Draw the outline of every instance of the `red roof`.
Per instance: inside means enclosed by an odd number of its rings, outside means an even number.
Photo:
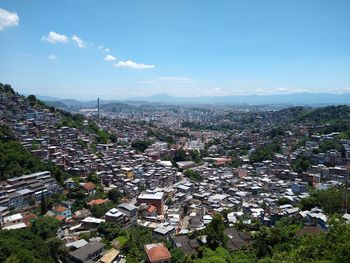
[[[60,205],[55,207],[54,206],[54,211],[57,211],[55,212],[61,213],[69,209],[64,207]]]
[[[109,202],[109,200],[105,199],[95,199],[93,200],[92,200],[89,202],[88,203],[89,206],[99,205]]]
[[[36,218],[38,217],[34,214],[30,214],[32,213],[25,215],[24,214],[23,223],[27,224],[26,225],[26,226],[30,226],[31,225],[31,221]]]
[[[151,205],[149,205],[149,207],[147,209],[148,212],[151,213],[155,212],[157,208],[155,206]]]
[[[144,248],[150,262],[155,262],[169,260],[171,259],[171,255],[166,246],[162,243],[156,243],[154,244],[148,244],[144,246]]]
[[[95,184],[91,182],[88,182],[86,183],[82,186],[86,189],[84,190],[90,191],[95,189],[96,188]]]
[[[59,220],[59,221],[63,221],[65,218],[65,216],[56,216],[55,218]]]

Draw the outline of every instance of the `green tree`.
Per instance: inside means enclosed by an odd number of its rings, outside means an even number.
[[[0,262],[7,262],[11,263],[18,262],[31,262],[42,263],[46,262],[51,263],[55,262],[50,253],[50,250],[46,243],[38,236],[36,235],[28,229],[20,229],[16,230],[0,230]]]
[[[292,165],[292,169],[294,172],[301,173],[307,171],[307,170],[311,165],[312,163],[310,159],[303,156],[299,156],[295,161],[293,161]]]
[[[220,214],[215,214],[212,220],[205,229],[205,233],[207,234],[207,242],[208,246],[212,249],[214,249],[220,246],[226,247],[227,238],[228,239],[224,231],[225,229],[224,223],[222,218]]]
[[[112,208],[113,205],[110,203],[103,203],[105,204],[97,205],[92,206],[90,210],[93,216],[99,218],[105,215],[108,210]]]
[[[60,223],[57,219],[49,217],[39,217],[32,223],[31,228],[32,232],[36,234],[45,240],[51,238],[56,237],[58,229],[59,229]]]
[[[41,197],[41,201],[40,206],[41,210],[40,211],[41,215],[43,215],[47,213],[48,211],[48,207],[47,200],[42,192]]]
[[[97,230],[99,234],[103,236],[106,240],[111,241],[119,236],[119,235],[123,234],[123,232],[120,225],[116,223],[112,222],[104,222],[99,225]]]
[[[120,204],[121,200],[123,196],[118,189],[115,188],[108,191],[107,195],[108,199],[112,201],[115,204]]]
[[[142,140],[137,140],[133,142],[132,142],[131,146],[135,149],[141,152],[144,152],[151,144],[151,142],[150,141]]]
[[[310,192],[310,196],[307,198],[303,198],[300,203],[301,207],[306,210],[308,210],[314,207],[319,207],[323,209],[327,214],[331,215],[335,213],[341,213],[343,208],[343,193],[344,193],[342,188],[332,187],[331,188],[324,190],[319,190]]]
[[[60,257],[65,257],[68,255],[68,251],[63,241],[64,240],[62,240],[58,238],[51,238],[47,240],[46,243],[48,247],[52,258],[54,258],[57,263],[59,258]]]
[[[171,263],[181,263],[185,261],[185,255],[182,250],[178,248],[175,248],[170,250],[171,256],[172,256]]]
[[[184,171],[184,175],[190,179],[190,180],[195,181],[201,181],[202,179],[198,172],[195,171],[191,169],[188,169]]]

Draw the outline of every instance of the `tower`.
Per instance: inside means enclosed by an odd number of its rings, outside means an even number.
[[[97,115],[99,121],[100,118],[100,100],[98,97],[97,102],[97,111],[98,109]]]

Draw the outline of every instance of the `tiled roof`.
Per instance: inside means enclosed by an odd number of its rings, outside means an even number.
[[[95,184],[91,182],[88,182],[86,183],[82,186],[86,189],[84,190],[90,191],[95,189],[96,188]]]
[[[155,262],[167,260],[171,259],[171,254],[163,243],[156,243],[154,244],[148,244],[144,246],[145,250],[146,253],[150,262]]]
[[[89,202],[88,203],[89,206],[99,205],[109,202],[109,200],[105,199],[95,199],[93,200],[92,200]]]

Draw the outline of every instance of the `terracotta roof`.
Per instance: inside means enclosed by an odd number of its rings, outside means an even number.
[[[149,205],[149,207],[147,209],[148,212],[151,213],[155,212],[157,208],[155,206],[151,205]]]
[[[57,211],[55,212],[61,213],[69,209],[65,207],[64,207],[60,205],[55,207],[54,206],[54,211]]]
[[[96,188],[95,184],[91,182],[88,182],[83,185],[83,187],[86,188],[84,189],[88,191],[93,190]]]
[[[56,216],[54,217],[60,221],[63,221],[65,218],[65,216]]]
[[[28,226],[32,225],[31,224],[31,221],[36,218],[38,217],[34,214],[30,214],[32,213],[25,215],[24,214],[23,223],[24,223]]]
[[[163,243],[156,243],[154,244],[148,244],[144,246],[145,251],[150,262],[156,262],[160,261],[169,260],[171,259],[171,254]]]
[[[99,205],[109,202],[109,200],[105,199],[94,199],[89,202],[88,203],[89,206]]]

